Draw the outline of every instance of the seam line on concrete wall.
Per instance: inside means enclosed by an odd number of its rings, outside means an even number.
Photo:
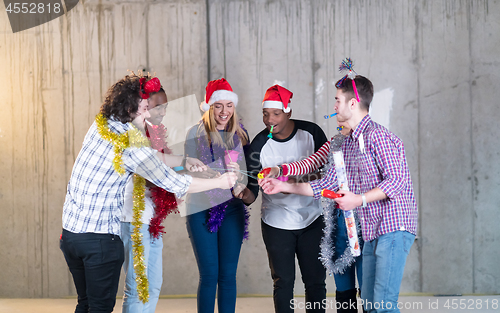
[[[476,266],[475,258],[476,256],[476,248],[474,243],[475,233],[475,209],[474,205],[475,193],[475,180],[473,176],[475,175],[474,170],[474,144],[473,131],[474,123],[473,116],[472,83],[473,78],[472,75],[472,69],[473,65],[472,52],[471,42],[472,38],[471,29],[471,6],[472,4],[468,2],[466,10],[467,17],[468,31],[468,42],[469,64],[469,78],[468,76],[469,84],[469,102],[470,114],[469,112],[470,120],[469,118],[470,126],[470,137],[471,147],[470,151],[471,155],[470,157],[471,165],[470,179],[471,185],[471,212],[472,234],[471,238],[472,242],[472,293],[476,293],[476,278],[475,280]]]
[[[150,67],[149,48],[149,23],[149,13],[150,3],[148,2],[145,9],[144,16],[146,16],[145,23],[145,35],[146,63],[146,69],[148,73],[150,71]]]
[[[314,13],[314,2],[311,0],[310,5],[311,14],[310,12],[311,19],[310,17],[310,31],[311,35],[310,36],[311,54],[312,66],[312,91],[311,89],[313,102],[312,111],[312,121],[317,124],[316,111],[317,100],[316,93],[316,75],[317,71],[316,67],[315,48],[315,43],[314,38],[315,40],[314,32],[315,22],[314,24],[315,18]]]
[[[421,125],[420,94],[421,96],[420,83],[421,76],[420,73],[420,27],[421,23],[420,16],[420,3],[416,1],[415,6],[415,40],[416,44],[415,51],[415,59],[417,75],[417,127],[419,131],[417,131],[417,141],[418,145],[417,150],[417,163],[418,169],[417,173],[418,185],[418,196],[417,203],[421,204],[421,179],[420,175],[421,169],[421,135],[420,133]],[[423,290],[423,246],[424,242],[423,239],[416,242],[418,251],[419,251],[418,257],[419,263],[419,291],[422,292]],[[417,232],[419,237],[422,238],[422,234],[421,228],[422,222],[422,207],[419,207],[418,222],[419,227]]]
[[[209,0],[205,0],[206,10],[206,30],[207,50],[207,82],[210,81],[211,73],[211,69],[210,50],[210,21],[209,16],[210,18],[209,7]]]

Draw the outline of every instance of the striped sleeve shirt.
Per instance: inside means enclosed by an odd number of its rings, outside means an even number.
[[[366,241],[370,241],[384,234],[396,231],[407,231],[416,235],[417,225],[417,206],[413,190],[412,182],[405,154],[403,142],[395,135],[382,126],[372,121],[369,115],[366,115],[342,145],[350,190],[356,194],[365,193],[376,187],[380,188],[388,197],[383,200],[369,203],[365,208],[358,207],[357,210],[361,220],[363,237]],[[333,166],[322,179],[310,182],[315,198],[320,198],[322,189],[338,190],[335,170]]]
[[[330,141],[327,141],[312,155],[305,159],[294,162],[287,164],[283,164],[284,175],[289,176],[296,176],[308,174],[313,172],[317,170],[322,166],[327,163],[328,159],[328,155],[330,148]]]
[[[67,192],[63,210],[63,228],[74,233],[106,233],[120,235],[120,221],[124,200],[125,185],[132,174],[136,173],[158,186],[175,194],[179,197],[185,194],[192,180],[192,176],[184,175],[179,175],[160,161],[156,155],[157,151],[149,147],[125,149],[122,156],[123,163],[126,173],[120,176],[113,168],[113,161],[114,155],[112,143],[101,138],[97,131],[96,122],[90,128],[85,137],[82,148],[75,162],[69,183],[67,187]],[[120,134],[132,129],[131,124],[124,124],[118,121],[109,120],[108,125],[111,131]]]

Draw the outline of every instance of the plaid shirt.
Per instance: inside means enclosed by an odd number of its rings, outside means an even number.
[[[366,193],[377,186],[387,195],[387,199],[368,203],[366,208],[357,207],[357,211],[361,221],[363,237],[365,241],[370,241],[384,234],[396,231],[407,231],[416,235],[417,223],[417,207],[405,154],[403,142],[395,135],[382,126],[372,121],[369,115],[366,115],[359,124],[344,141],[342,148],[344,155],[349,186],[351,191],[356,194]],[[315,198],[321,198],[321,189],[338,190],[338,185],[334,166],[332,167],[322,179],[310,182]],[[361,148],[360,141],[364,143],[364,152]]]
[[[121,211],[124,204],[124,192],[127,181],[132,174],[136,173],[158,186],[175,194],[179,197],[185,194],[192,180],[191,176],[177,174],[171,169],[160,161],[156,155],[157,151],[148,147],[125,149],[122,156],[123,163],[126,173],[121,176],[114,170],[112,161],[114,157],[113,144],[101,138],[98,133],[95,121],[85,136],[82,148],[75,162],[70,180],[68,184],[66,197],[63,210],[63,228],[73,233],[106,233],[120,235],[120,223]],[[132,129],[132,125],[109,119],[108,124],[111,131],[120,134]]]

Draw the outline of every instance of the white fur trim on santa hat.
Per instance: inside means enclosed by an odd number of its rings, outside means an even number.
[[[233,102],[236,107],[238,103],[238,98],[237,94],[231,91],[227,90],[224,90],[220,89],[222,90],[217,90],[213,92],[208,104],[211,105],[216,102],[222,100],[228,100]]]
[[[264,108],[269,108],[280,109],[284,111],[284,113],[289,113],[291,109],[290,103],[288,104],[287,109],[284,109],[284,106],[282,102],[280,101],[267,100],[267,101],[262,102],[263,109]]]
[[[201,101],[199,108],[200,106],[200,109],[204,112],[208,111],[210,107],[210,105],[208,105],[204,100],[202,103]]]
[[[222,100],[227,100],[232,101],[235,106],[239,105],[238,104],[238,95],[232,91],[226,90],[220,89],[222,90],[217,90],[213,92],[210,99],[208,103],[206,102],[206,98],[200,105],[200,109],[203,111],[207,111],[209,110],[211,105],[216,102]]]

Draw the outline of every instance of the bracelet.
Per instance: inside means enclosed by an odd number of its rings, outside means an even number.
[[[279,172],[278,177],[281,177],[283,174],[283,169],[281,165],[277,165],[278,169],[279,167]]]
[[[186,164],[187,156],[184,155],[181,163],[181,167],[186,168]]]
[[[363,208],[367,207],[367,205],[366,198],[364,193],[361,194],[362,200],[362,206]]]

